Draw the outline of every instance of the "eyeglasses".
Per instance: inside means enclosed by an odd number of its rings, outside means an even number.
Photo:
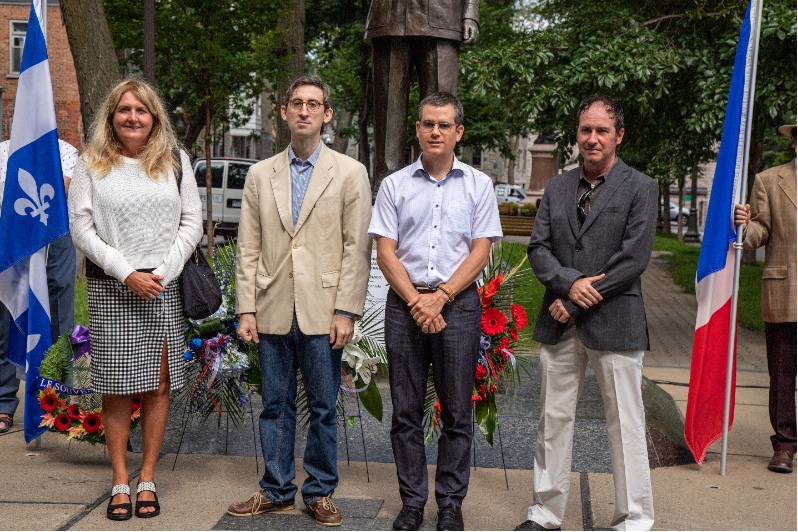
[[[308,112],[313,113],[317,112],[324,107],[323,103],[313,100],[306,101],[299,99],[294,99],[289,102],[289,107],[294,111],[298,112],[302,110],[303,105],[307,107]]]
[[[421,122],[421,129],[426,132],[432,132],[435,128],[436,125],[440,133],[445,134],[449,133],[453,129],[461,124],[454,124],[446,122],[437,122],[426,120]]]
[[[578,201],[577,207],[577,211],[578,217],[580,224],[584,222],[589,212],[590,208],[590,201],[592,193],[596,188],[590,188],[583,193],[580,197]],[[584,207],[587,206],[587,209]]]

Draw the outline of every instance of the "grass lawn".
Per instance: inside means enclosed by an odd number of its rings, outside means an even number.
[[[673,235],[656,234],[654,250],[668,252],[664,257],[668,264],[674,282],[681,287],[688,293],[695,293],[695,277],[699,253],[699,247],[681,242]],[[755,265],[741,264],[738,303],[738,323],[745,328],[764,334],[764,324],[761,313],[761,306],[760,302],[763,265],[759,263]]]

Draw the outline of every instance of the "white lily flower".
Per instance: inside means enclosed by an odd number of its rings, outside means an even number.
[[[367,386],[370,382],[372,373],[376,372],[376,366],[379,362],[379,357],[369,357],[364,350],[354,343],[349,343],[344,348],[342,359],[354,372],[357,377]]]

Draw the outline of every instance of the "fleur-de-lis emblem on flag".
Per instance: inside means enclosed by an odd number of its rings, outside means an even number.
[[[53,199],[55,192],[53,187],[48,183],[43,184],[37,191],[37,184],[35,178],[28,172],[20,168],[18,175],[18,182],[20,187],[30,199],[22,198],[17,199],[14,204],[15,211],[22,216],[29,215],[35,218],[38,216],[41,222],[46,226],[48,217],[46,210],[50,207],[49,200]]]

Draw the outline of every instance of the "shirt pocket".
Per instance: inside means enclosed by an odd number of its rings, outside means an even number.
[[[451,233],[470,237],[472,232],[472,221],[473,205],[463,201],[451,201],[445,205],[445,209],[443,213],[443,226],[447,231]]]

